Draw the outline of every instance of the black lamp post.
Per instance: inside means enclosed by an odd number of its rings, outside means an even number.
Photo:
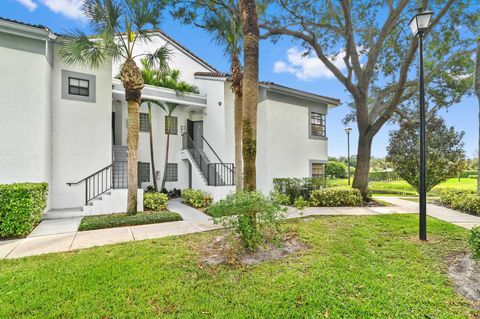
[[[419,217],[419,236],[420,240],[427,240],[427,232],[426,219],[427,215],[426,204],[426,134],[425,106],[424,77],[423,52],[423,40],[425,31],[428,30],[433,12],[420,9],[418,13],[413,17],[409,24],[410,27],[414,36],[418,36],[419,44],[419,66],[420,96],[419,102],[420,112],[420,161],[419,168],[420,172],[419,203],[420,216]]]
[[[345,132],[347,135],[347,154],[348,172],[347,170],[348,178],[348,185],[350,186],[351,183],[350,182],[351,178],[350,171],[351,162],[350,164],[350,134],[352,130],[351,128],[345,128]]]

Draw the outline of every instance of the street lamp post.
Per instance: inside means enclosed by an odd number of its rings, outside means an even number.
[[[420,159],[419,168],[420,174],[419,197],[419,238],[423,241],[427,240],[427,230],[426,219],[427,215],[426,200],[426,134],[425,103],[424,80],[423,49],[423,40],[425,32],[428,29],[433,12],[420,9],[418,13],[413,17],[409,24],[410,27],[414,36],[418,36],[419,46],[419,79],[420,83],[419,90],[420,97],[419,101],[420,125]]]
[[[347,135],[347,157],[348,169],[347,173],[348,177],[348,183],[349,187],[351,184],[351,180],[350,167],[351,166],[350,159],[350,134],[352,130],[351,128],[345,128],[345,131]]]

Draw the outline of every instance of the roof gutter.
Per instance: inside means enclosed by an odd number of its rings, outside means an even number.
[[[33,39],[47,41],[54,41],[57,37],[53,32],[47,29],[43,29],[38,27],[30,26],[3,20],[0,20],[0,31],[6,33]]]
[[[341,100],[306,92],[272,83],[268,83],[262,82],[264,83],[259,83],[259,86],[266,89],[268,91],[284,94],[295,97],[300,98],[314,102],[320,102],[325,103],[333,107],[337,106],[341,104]]]

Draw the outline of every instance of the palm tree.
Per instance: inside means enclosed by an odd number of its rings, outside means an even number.
[[[235,155],[235,173],[236,191],[239,192],[243,190],[243,179],[242,172],[243,168],[242,153],[242,124],[243,110],[242,105],[243,95],[242,89],[243,71],[240,56],[242,52],[243,39],[242,26],[238,13],[239,11],[239,3],[235,0],[227,0],[221,10],[209,11],[204,17],[203,24],[196,24],[213,34],[216,43],[223,48],[225,54],[229,59],[232,78],[232,83],[231,88],[234,94]]]
[[[166,62],[170,59],[170,55],[167,55],[165,61],[165,65],[161,66],[157,68],[153,68],[146,60],[141,60],[142,66],[142,76],[145,84],[160,87],[170,88],[176,91],[177,95],[181,95],[186,92],[195,93],[199,93],[198,88],[180,79],[180,71],[175,69],[171,70]],[[151,110],[152,104],[162,108],[167,114],[166,127],[167,134],[166,153],[164,171],[160,190],[165,187],[168,159],[170,139],[170,134],[172,122],[172,115],[178,105],[171,103],[164,104],[158,101],[146,99],[141,100],[147,103],[149,116],[150,144],[150,153],[152,165],[154,188],[158,191],[158,187],[155,175],[154,147],[152,129],[152,112]]]
[[[138,173],[137,160],[139,129],[139,109],[141,98],[141,94],[144,84],[140,71],[134,59],[139,56],[146,56],[147,60],[152,64],[163,59],[165,55],[165,47],[161,47],[153,53],[134,55],[135,45],[139,42],[150,42],[154,33],[147,29],[158,29],[164,4],[159,0],[83,0],[82,9],[96,35],[94,39],[77,30],[62,39],[59,52],[65,62],[71,64],[80,63],[97,69],[104,63],[112,59],[123,62],[121,66],[120,77],[125,90],[125,96],[128,106],[128,129],[127,138],[128,160],[128,203],[127,213],[135,214],[137,210],[137,187]]]
[[[256,147],[257,143],[256,134],[258,99],[258,74],[259,52],[259,37],[258,18],[256,4],[256,0],[240,0],[240,5],[243,29],[244,55],[243,97],[243,143],[242,147],[244,168],[244,188],[249,191],[256,191]]]

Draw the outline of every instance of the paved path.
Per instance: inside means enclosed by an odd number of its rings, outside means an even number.
[[[469,229],[480,226],[480,216],[476,216],[462,213],[448,208],[437,205],[431,204],[427,204],[427,214],[432,217],[457,225],[461,227]],[[379,197],[379,198],[392,204],[403,208],[408,209],[417,214],[419,210],[419,203],[411,201],[393,197]]]
[[[97,230],[77,232],[81,218],[76,217],[61,219],[44,220],[27,238],[14,240],[0,241],[0,258],[16,258],[58,252],[62,252],[117,243],[193,233],[221,228],[217,225],[214,225],[210,217],[199,211],[183,204],[178,200],[171,200],[168,205],[169,209],[177,212],[183,217],[183,221]],[[295,218],[305,216],[321,215],[330,216],[346,215],[350,216],[373,215],[381,215],[397,213],[418,213],[418,203],[396,198],[382,197],[381,199],[391,203],[395,206],[383,207],[310,207],[300,212],[292,208],[288,212],[288,218]],[[466,228],[480,226],[480,217],[464,214],[442,207],[428,204],[428,215]]]

